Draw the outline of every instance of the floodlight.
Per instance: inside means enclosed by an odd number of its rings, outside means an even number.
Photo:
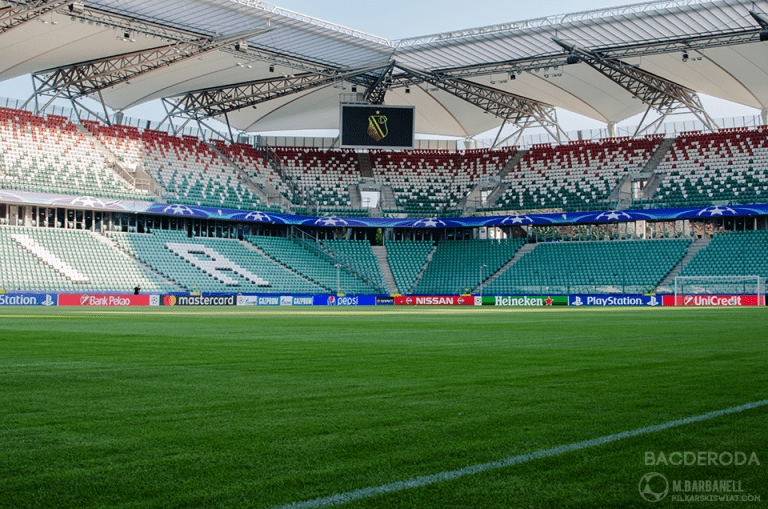
[[[69,11],[78,14],[83,14],[84,10],[84,5],[81,1],[76,1],[69,5]]]

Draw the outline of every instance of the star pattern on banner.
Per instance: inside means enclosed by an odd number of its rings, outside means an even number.
[[[336,217],[323,217],[325,218],[320,218],[315,221],[315,224],[323,226],[331,226],[348,225],[348,222],[346,220]]]
[[[251,212],[244,217],[244,221],[245,220],[260,222],[273,222],[272,218],[268,215],[258,211],[254,211],[256,212]]]
[[[164,214],[169,212],[177,215],[194,215],[194,212],[189,207],[181,205],[169,205],[163,209]]]
[[[717,206],[713,207],[707,208],[701,210],[697,215],[701,216],[708,213],[710,217],[718,216],[722,216],[726,213],[726,215],[734,215],[737,213],[733,209],[729,207],[724,207]]]
[[[445,222],[435,218],[429,218],[427,219],[421,219],[417,221],[412,225],[415,227],[432,227],[445,226]]]

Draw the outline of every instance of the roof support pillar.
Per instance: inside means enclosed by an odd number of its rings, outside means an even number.
[[[761,117],[762,125],[768,125],[768,109],[762,109],[761,112]]]
[[[616,138],[617,136],[617,123],[615,122],[609,122],[607,125],[608,136],[611,138]]]

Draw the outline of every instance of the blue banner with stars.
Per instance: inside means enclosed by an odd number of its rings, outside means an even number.
[[[338,217],[313,217],[252,211],[244,211],[180,205],[154,204],[145,212],[150,213],[213,219],[222,219],[262,223],[325,227],[426,228],[466,227],[524,225],[559,225],[585,223],[619,222],[643,220],[653,221],[763,215],[768,215],[768,204],[638,210],[609,211],[495,216],[450,218],[360,218]]]
[[[361,218],[339,217],[315,217],[241,210],[101,198],[86,196],[61,195],[7,190],[0,190],[0,202],[16,203],[85,209],[157,214],[212,219],[221,219],[261,223],[331,227],[412,228],[476,227],[487,226],[528,225],[538,226],[632,221],[642,220],[653,221],[664,221],[721,217],[750,216],[768,215],[768,204],[740,205],[633,210],[536,214],[502,215],[479,217],[441,218]]]

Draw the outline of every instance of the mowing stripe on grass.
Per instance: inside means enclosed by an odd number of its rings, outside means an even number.
[[[571,444],[506,458],[497,461],[469,466],[450,471],[418,477],[405,481],[400,481],[374,487],[370,487],[307,501],[293,503],[277,507],[273,509],[312,509],[336,506],[353,501],[424,486],[483,472],[502,468],[535,460],[601,445],[644,434],[652,433],[687,424],[698,422],[763,406],[768,405],[767,399],[701,415],[668,422],[661,424],[601,437]]]

